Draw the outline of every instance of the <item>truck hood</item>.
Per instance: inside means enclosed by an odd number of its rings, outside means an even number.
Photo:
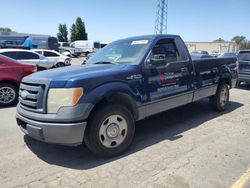
[[[108,75],[116,74],[123,70],[127,65],[119,65],[107,64],[103,65],[97,64],[99,65],[79,65],[53,69],[39,72],[33,74],[26,77],[25,77],[23,81],[27,80],[28,82],[33,81],[33,82],[37,81],[39,82],[43,81],[49,83],[47,82],[51,82],[52,85],[56,85],[59,87],[63,87],[67,81],[82,80]]]

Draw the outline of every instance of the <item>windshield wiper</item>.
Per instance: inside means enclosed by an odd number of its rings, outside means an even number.
[[[117,63],[106,61],[100,61],[98,62],[93,63],[95,64],[115,64]]]

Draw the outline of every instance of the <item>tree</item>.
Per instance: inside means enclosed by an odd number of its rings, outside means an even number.
[[[250,49],[250,41],[248,41],[246,48],[246,49]]]
[[[75,42],[73,41],[77,40],[76,37],[76,28],[75,24],[72,24],[71,31],[71,39],[70,37],[71,42]]]
[[[240,50],[247,49],[248,41],[247,41],[245,36],[237,36],[239,35],[236,36],[230,41],[234,42],[238,45]]]
[[[212,42],[225,42],[225,40],[221,38],[217,39]]]
[[[0,27],[0,33],[5,34],[9,34],[13,31],[9,28],[6,28]]]
[[[57,35],[58,41],[61,42],[68,42],[68,33],[66,24],[59,24],[58,30],[59,30],[58,34]]]
[[[72,43],[73,42],[77,40],[88,40],[88,35],[86,31],[85,25],[81,18],[79,17],[78,16],[74,24],[72,24],[72,26],[70,30],[71,31],[71,35],[70,39]]]
[[[84,23],[80,17],[77,17],[75,24],[75,30],[76,40],[88,40],[88,37],[86,32],[85,25]]]
[[[234,41],[237,45],[241,45],[239,44],[247,38],[244,36],[237,36],[239,35],[235,36],[232,40],[233,43]]]

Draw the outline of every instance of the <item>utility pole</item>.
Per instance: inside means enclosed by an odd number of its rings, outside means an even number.
[[[168,0],[158,0],[156,15],[155,25],[154,32],[156,34],[167,34],[167,14],[168,4]]]

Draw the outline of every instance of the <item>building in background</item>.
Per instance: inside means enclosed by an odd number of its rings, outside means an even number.
[[[191,52],[199,50],[206,51],[210,54],[218,53],[233,52],[237,52],[239,49],[238,45],[236,43],[232,42],[185,42],[188,49]]]

